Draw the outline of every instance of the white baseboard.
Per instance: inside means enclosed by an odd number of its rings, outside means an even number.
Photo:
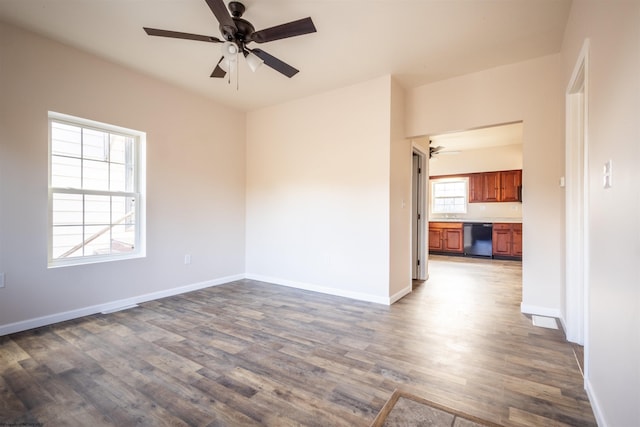
[[[26,320],[4,325],[0,325],[0,336],[6,335],[73,319],[104,312],[115,311],[130,306],[149,301],[185,293],[238,280],[244,279],[245,275],[239,274],[183,286],[133,297],[90,306],[59,313]]]
[[[562,318],[560,309],[554,309],[546,307],[534,306],[521,303],[521,312],[527,314],[543,316],[550,317],[558,318]]]
[[[412,292],[412,284],[393,295],[389,297],[389,304],[387,305],[390,305],[396,302],[408,294]]]
[[[305,283],[253,274],[238,274],[170,289],[104,303],[26,320],[8,324],[0,325],[0,336],[10,334],[53,324],[99,313],[106,313],[118,311],[145,302],[181,294],[209,287],[228,283],[246,278],[300,289],[386,305],[392,304],[411,292],[411,286],[404,289],[389,297],[380,296]]]
[[[343,297],[369,302],[387,305],[391,305],[391,299],[388,297],[384,297],[365,293],[346,291],[341,289],[328,287],[306,283],[254,274],[248,274],[244,277],[248,279],[260,281],[294,288]]]
[[[596,420],[598,427],[608,427],[608,423],[607,423],[601,408],[600,404],[588,378],[585,378],[585,389],[593,410]]]

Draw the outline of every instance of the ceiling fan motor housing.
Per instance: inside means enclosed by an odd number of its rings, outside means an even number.
[[[229,41],[233,41],[245,44],[244,43],[248,36],[249,36],[255,32],[254,26],[249,22],[243,19],[234,17],[233,20],[238,31],[226,33],[222,27],[222,25],[220,29],[221,31]]]
[[[234,29],[226,27],[221,24],[219,28],[227,41],[233,41],[243,46],[248,37],[255,32],[255,27],[248,21],[241,18],[246,9],[246,8],[242,3],[235,1],[231,1],[228,6],[235,24],[236,28]]]

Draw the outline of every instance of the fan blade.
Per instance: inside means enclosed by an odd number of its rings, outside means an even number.
[[[286,76],[291,78],[300,71],[260,49],[247,49],[263,60],[266,65]]]
[[[234,21],[229,13],[225,4],[223,0],[205,0],[218,21],[220,25],[223,35],[229,34],[233,35],[237,32],[237,28]]]
[[[173,38],[192,40],[218,43],[222,43],[223,41],[215,37],[195,34],[172,31],[152,28],[143,27],[146,33],[151,36],[159,36]]]
[[[224,60],[224,56],[222,57],[221,57],[212,73],[210,77],[213,78],[221,78],[225,77],[226,73],[220,66],[219,64]]]
[[[299,20],[257,31],[251,34],[248,41],[254,41],[258,43],[262,43],[287,38],[312,33],[317,31],[313,23],[312,19],[308,17]]]

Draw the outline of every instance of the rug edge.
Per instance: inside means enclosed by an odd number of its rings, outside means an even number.
[[[504,427],[503,425],[492,422],[440,404],[413,394],[403,390],[396,388],[378,413],[370,427],[382,427],[384,424],[389,414],[397,402],[401,397],[409,399],[422,404],[430,406],[453,415],[476,423],[488,427]]]

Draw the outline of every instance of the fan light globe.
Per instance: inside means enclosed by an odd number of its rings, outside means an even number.
[[[222,54],[227,58],[231,59],[233,57],[234,59],[238,52],[238,47],[235,43],[231,42],[224,42],[222,46]]]
[[[256,55],[250,52],[246,55],[246,60],[248,65],[252,72],[255,72],[264,62],[263,60]]]
[[[228,73],[229,72],[235,67],[235,63],[236,63],[235,59],[231,60],[227,58],[223,58],[223,60],[219,63],[219,67],[224,71]]]

